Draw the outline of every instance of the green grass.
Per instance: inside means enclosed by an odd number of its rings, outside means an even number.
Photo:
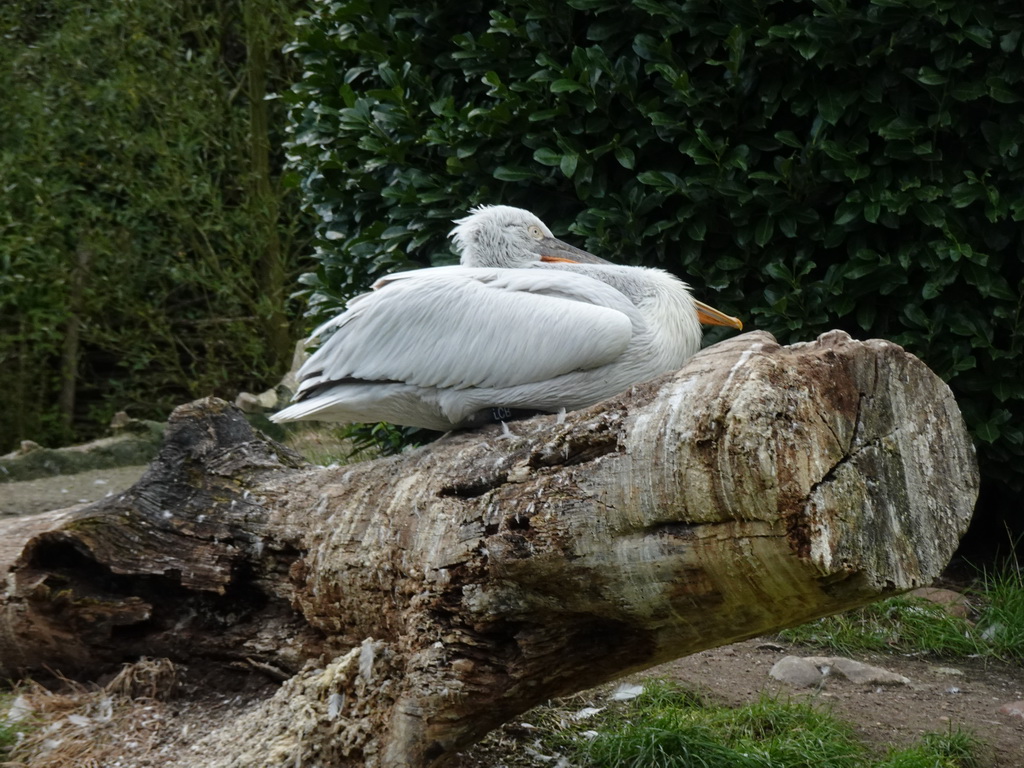
[[[7,721],[7,716],[16,695],[9,691],[2,691],[0,695],[0,758],[6,757],[18,741],[18,733],[25,730],[25,723],[11,723]]]
[[[986,574],[983,580],[982,594],[986,600],[977,624],[978,630],[983,640],[993,655],[1020,664],[1024,664],[1024,573],[1015,561],[1012,568],[1005,568],[992,575]]]
[[[978,756],[978,742],[973,736],[961,731],[952,731],[948,733],[925,733],[919,744],[904,750],[890,752],[886,759],[877,764],[877,768],[981,768],[982,764]]]
[[[17,742],[17,737],[18,731],[14,725],[0,722],[0,757],[6,756]]]
[[[876,651],[926,654],[944,658],[954,658],[975,655],[985,655],[988,650],[978,631],[965,619],[950,615],[943,607],[919,598],[897,597],[874,603],[857,610],[824,618],[782,631],[780,637],[789,642],[816,646],[841,654]]]
[[[942,658],[987,657],[1019,664],[1024,663],[1024,575],[1015,562],[993,574],[984,574],[977,588],[968,592],[977,606],[977,615],[973,621],[950,615],[943,607],[919,598],[905,597],[890,598],[854,611],[824,618],[781,632],[780,637],[786,641],[816,646],[842,654],[857,652],[884,651],[926,655]]]
[[[591,768],[977,768],[976,743],[971,736],[959,732],[928,734],[910,748],[892,751],[884,757],[872,757],[866,746],[856,739],[850,727],[804,701],[788,701],[764,695],[752,704],[736,708],[713,705],[670,682],[650,681],[642,694],[623,710],[591,725],[600,730],[589,742],[578,736],[574,742],[562,737],[562,749],[571,744],[577,764]]]

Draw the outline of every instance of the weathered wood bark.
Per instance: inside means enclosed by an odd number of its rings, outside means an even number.
[[[553,416],[455,435],[403,456],[334,469],[312,467],[252,431],[233,408],[212,399],[183,406],[173,414],[162,452],[136,487],[99,505],[7,523],[0,532],[0,561],[8,577],[0,614],[0,656],[6,676],[46,665],[82,675],[142,654],[209,664],[246,660],[289,677],[278,694],[238,725],[225,758],[210,744],[203,765],[319,765],[434,766],[491,728],[533,704],[689,653],[777,629],[929,583],[947,562],[971,515],[978,481],[973,449],[949,390],[920,361],[887,341],[856,342],[835,331],[812,343],[781,348],[765,333],[750,333],[705,350],[679,371],[560,421]]]

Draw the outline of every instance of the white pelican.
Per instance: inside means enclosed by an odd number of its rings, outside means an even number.
[[[508,416],[512,409],[553,412],[587,407],[650,378],[677,369],[700,348],[702,322],[742,328],[741,322],[693,299],[686,284],[661,269],[614,265],[558,240],[536,215],[509,206],[480,206],[458,222],[450,235],[461,254],[461,265],[423,269],[386,276],[373,284],[373,291],[353,298],[344,312],[320,326],[310,338],[327,338],[298,371],[299,385],[293,404],[271,417],[275,421],[388,422],[443,431]]]

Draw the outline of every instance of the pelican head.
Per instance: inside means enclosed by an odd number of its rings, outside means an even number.
[[[504,205],[490,205],[473,208],[468,216],[458,220],[450,235],[459,254],[462,266],[512,268],[521,267],[533,262],[564,262],[609,264],[604,260],[555,238],[550,230],[538,217],[526,210]]]

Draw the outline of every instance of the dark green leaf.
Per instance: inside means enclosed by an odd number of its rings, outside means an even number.
[[[506,166],[499,166],[494,169],[493,174],[494,178],[505,181],[517,181],[531,179],[535,178],[537,174],[529,169]]]
[[[987,84],[989,93],[992,98],[1000,103],[1011,104],[1020,101],[1020,97],[1016,91],[1005,81],[1001,78],[993,77],[988,79]]]
[[[911,324],[923,328],[928,328],[930,324],[928,318],[919,306],[908,304],[903,307],[902,313]]]
[[[559,163],[560,170],[567,178],[571,178],[574,174],[576,170],[579,158],[578,154],[573,153],[569,154],[563,155]]]
[[[569,79],[558,79],[551,83],[550,88],[551,92],[556,93],[560,93],[578,91],[584,90],[584,86],[577,81]]]
[[[755,241],[759,246],[763,247],[770,241],[774,228],[772,219],[767,216],[763,216],[758,222],[755,232]]]
[[[549,166],[555,166],[559,165],[562,159],[562,154],[546,147],[541,147],[534,151],[533,155],[533,159],[539,163]]]
[[[974,433],[977,438],[988,443],[994,443],[1000,436],[1000,428],[991,422],[985,422],[975,425]]]
[[[687,226],[687,234],[692,240],[699,241],[703,241],[706,233],[706,224],[701,218],[696,218],[691,220]]]
[[[950,201],[954,207],[959,208],[965,207],[976,201],[985,197],[985,189],[980,185],[967,182],[962,182],[953,186],[950,196]]]
[[[774,137],[784,144],[794,148],[802,148],[803,144],[795,135],[792,131],[785,130],[775,133]]]
[[[651,171],[647,171],[639,174],[637,178],[641,183],[664,189],[681,190],[685,189],[685,185],[682,179],[677,175],[669,172]]]
[[[786,264],[779,262],[771,262],[764,267],[765,274],[781,282],[791,284],[795,281],[792,272]]]
[[[914,212],[922,222],[930,226],[937,227],[941,227],[945,222],[945,213],[942,207],[936,204],[927,202],[923,202],[917,204],[914,208]]]
[[[837,206],[834,222],[838,225],[843,226],[855,220],[861,213],[863,209],[861,205],[856,203],[844,202]]]
[[[917,74],[916,79],[923,84],[936,86],[946,84],[949,78],[944,74],[940,73],[929,67],[922,67]]]

